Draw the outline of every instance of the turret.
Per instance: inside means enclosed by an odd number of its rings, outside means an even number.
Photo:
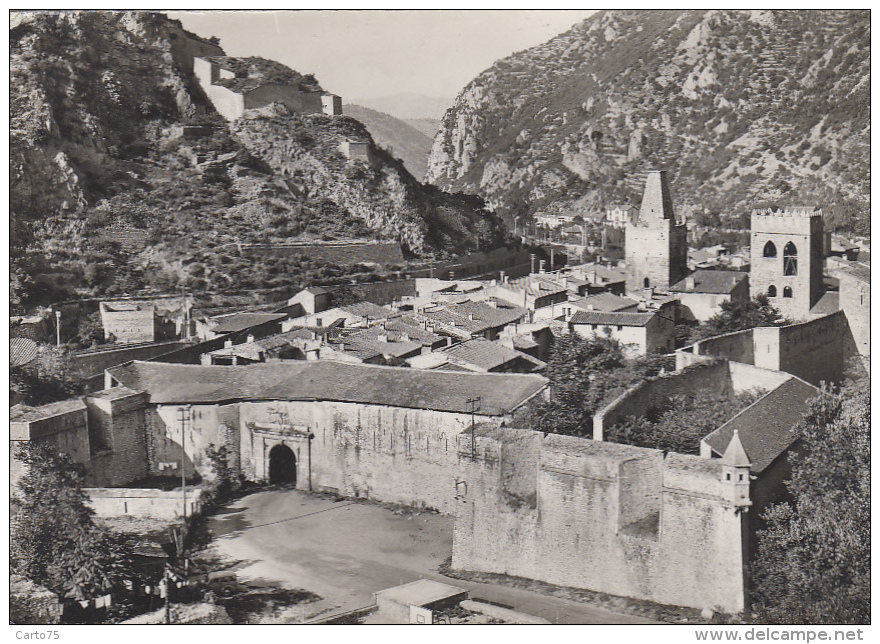
[[[752,505],[750,498],[750,460],[742,444],[738,434],[738,430],[734,430],[733,435],[721,459],[723,480],[726,486],[726,497],[737,507],[747,507]]]

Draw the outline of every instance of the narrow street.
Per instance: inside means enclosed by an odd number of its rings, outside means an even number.
[[[435,514],[401,515],[376,505],[321,499],[293,490],[271,490],[251,495],[234,503],[210,522],[215,541],[212,547],[218,554],[232,561],[239,561],[238,574],[244,578],[270,580],[284,586],[310,590],[324,599],[309,609],[312,615],[319,611],[328,614],[344,612],[373,604],[373,592],[422,578],[428,578],[470,589],[472,596],[511,606],[517,610],[563,624],[653,623],[648,619],[615,613],[588,605],[500,585],[465,582],[440,575],[437,568],[451,555],[454,518]]]

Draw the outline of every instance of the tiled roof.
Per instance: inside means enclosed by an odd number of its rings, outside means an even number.
[[[733,290],[747,277],[747,273],[739,271],[705,270],[698,270],[690,276],[669,287],[669,291],[680,292],[716,294],[728,294]],[[692,288],[688,286],[689,280],[693,280],[694,284]]]
[[[844,272],[863,282],[870,283],[870,267],[863,264],[859,264],[853,263],[850,267],[846,268]]]
[[[10,367],[17,367],[25,365],[36,359],[39,354],[39,344],[32,339],[20,337],[10,338]]]
[[[464,342],[442,349],[442,352],[454,359],[487,371],[501,366],[515,360],[523,354],[520,352],[497,343],[480,338]]]
[[[797,378],[793,377],[758,400],[729,421],[708,435],[704,439],[716,454],[723,455],[733,435],[734,430],[738,430],[739,437],[751,463],[751,471],[757,474],[761,472],[798,439],[794,429],[809,410],[808,402],[822,392],[817,388]]]
[[[377,305],[370,302],[362,301],[353,304],[337,307],[349,314],[363,318],[368,318],[372,320],[381,319],[386,319],[393,316],[394,312],[389,308]]]
[[[520,293],[524,291],[529,297],[542,297],[560,292],[564,292],[566,288],[555,282],[551,279],[532,275],[529,276],[510,280],[506,283],[498,285],[500,287]]]
[[[825,315],[833,313],[840,309],[839,298],[839,292],[833,291],[827,291],[822,296],[810,310],[810,314],[815,315]]]
[[[321,360],[258,364],[245,366],[208,366],[136,361],[108,370],[115,380],[133,389],[149,392],[151,403],[211,403],[238,400],[326,400],[464,413],[468,411],[466,400],[475,396],[482,397],[482,415],[502,415],[511,411],[547,386],[547,380],[541,376],[517,374],[469,374],[356,364]]]
[[[585,297],[581,299],[569,302],[569,304],[584,310],[592,310],[606,312],[613,312],[638,306],[638,301],[610,293],[604,292],[591,296]]]
[[[518,321],[526,314],[527,310],[494,298],[495,308],[484,302],[464,302],[446,305],[437,308],[424,311],[422,315],[431,322],[442,325],[454,334],[461,337],[466,338],[471,334],[479,333],[489,329],[501,327]]]
[[[99,398],[105,400],[116,400],[140,394],[142,392],[138,392],[123,386],[117,386],[111,388],[102,390],[97,392],[91,392],[87,395],[91,398]]]
[[[573,325],[582,324],[616,325],[642,327],[647,325],[656,313],[650,312],[643,313],[637,312],[612,312],[590,311],[577,311],[568,322]]]
[[[626,277],[626,272],[616,268],[593,263],[594,264],[585,264],[573,267],[571,268],[583,274],[589,279],[594,272],[598,279],[612,283],[625,281]]]
[[[514,348],[518,350],[523,350],[532,349],[540,345],[531,337],[531,334],[522,334],[520,335],[513,336],[512,341]]]
[[[431,345],[441,340],[442,336],[427,330],[414,318],[409,316],[406,316],[390,320],[385,323],[385,328],[390,331],[407,334],[412,339],[420,342],[426,345]]]
[[[287,314],[261,313],[240,313],[222,319],[210,329],[217,334],[239,332],[272,321],[279,321],[287,318]]]
[[[421,341],[403,340],[400,333],[375,327],[366,329],[361,329],[342,333],[338,341],[358,348],[376,352],[380,355],[396,357],[403,356],[421,350]],[[386,336],[388,340],[383,342],[378,338],[382,335]]]

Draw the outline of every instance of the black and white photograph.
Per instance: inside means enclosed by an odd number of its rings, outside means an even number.
[[[120,637],[241,637],[207,625],[373,625],[372,637],[406,637],[388,625],[584,625],[570,634],[603,641],[641,637],[658,641],[866,641],[871,630],[870,289],[871,10],[865,9],[586,9],[369,7],[9,10],[9,627],[7,639],[118,641]]]

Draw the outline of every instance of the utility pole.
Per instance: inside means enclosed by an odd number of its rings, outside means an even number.
[[[475,412],[481,410],[481,397],[471,398],[465,401],[470,406],[470,410],[472,422],[471,426],[472,434],[472,460],[476,461],[475,427]]]
[[[186,488],[185,465],[186,454],[185,451],[185,430],[187,421],[191,418],[191,405],[179,409],[179,419],[181,431],[180,445],[181,449],[181,467],[182,499],[183,506],[182,509],[182,516],[185,521],[187,515],[186,502]]]
[[[56,346],[60,347],[61,343],[61,313],[60,309],[55,309],[56,325]]]

